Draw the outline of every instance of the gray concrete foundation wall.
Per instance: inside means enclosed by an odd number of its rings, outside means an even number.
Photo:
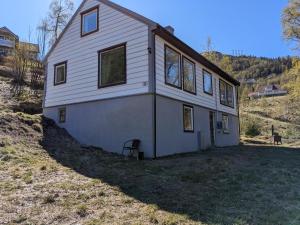
[[[54,120],[60,127],[64,128],[76,139],[82,144],[95,146],[103,148],[106,151],[118,153],[122,152],[123,143],[128,140],[137,138],[141,140],[141,151],[145,151],[145,157],[152,158],[153,154],[154,143],[153,136],[153,97],[150,95],[140,95],[138,96],[125,97],[119,98],[69,105],[61,107],[44,108],[43,112],[45,116]],[[64,107],[66,108],[66,123],[59,123],[58,118],[58,110]]]
[[[219,147],[235,145],[239,144],[239,128],[238,117],[229,114],[229,126],[230,130],[229,134],[224,134],[222,130],[216,130],[216,121],[221,121],[222,116],[221,112],[217,113],[216,111],[191,104],[186,104],[194,107],[194,133],[188,133],[184,132],[183,121],[183,108],[184,102],[177,100],[161,96],[157,96],[157,148],[157,157],[180,153],[190,152],[207,149],[212,145],[210,135],[209,112],[211,111],[215,113],[215,146]]]

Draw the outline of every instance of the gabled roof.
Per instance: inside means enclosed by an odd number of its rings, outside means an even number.
[[[0,32],[3,31],[1,32],[7,33],[13,36],[17,39],[19,39],[19,37],[15,34],[8,28],[5,26],[0,28]]]
[[[165,39],[190,56],[205,66],[225,79],[231,82],[235,85],[240,85],[240,82],[235,79],[216,65],[208,60],[203,56],[195,50],[176,37],[159,24],[141,15],[119,5],[112,2],[108,0],[96,0],[112,8],[149,26],[150,29],[158,35]],[[45,57],[44,62],[46,62],[49,56],[57,45],[63,35],[68,28],[71,24],[87,0],[83,0],[79,7],[74,14],[62,32],[57,40],[51,48]]]

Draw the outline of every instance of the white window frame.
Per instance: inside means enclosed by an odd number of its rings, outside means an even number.
[[[183,105],[183,126],[184,132],[189,133],[194,133],[194,107],[192,106],[187,105]],[[191,110],[191,119],[190,117],[191,121],[192,129],[186,129],[185,124],[185,109],[187,109]]]
[[[228,134],[230,133],[229,124],[229,116],[226,114],[222,114],[222,125],[223,133]],[[225,117],[225,121],[224,119]]]
[[[67,61],[63,62],[62,62],[54,65],[54,86],[60,85],[66,83],[67,75]],[[64,67],[64,80],[60,81],[57,81],[57,72],[59,68],[62,68],[60,67]]]
[[[83,37],[96,32],[99,30],[99,6],[96,6],[81,13],[81,37]],[[87,32],[85,30],[84,32],[85,17],[90,15],[94,13],[96,13],[96,28],[93,30]]]

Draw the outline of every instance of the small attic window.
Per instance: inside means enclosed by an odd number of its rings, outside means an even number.
[[[93,33],[98,31],[99,29],[99,6],[95,6],[97,7],[94,7],[81,13],[81,35],[82,37]]]

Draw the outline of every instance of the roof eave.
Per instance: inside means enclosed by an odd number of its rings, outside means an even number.
[[[216,65],[207,59],[199,53],[185,43],[169,32],[163,27],[159,25],[158,25],[156,29],[153,30],[153,32],[167,41],[192,58],[198,61],[198,62],[214,72],[220,76],[224,79],[237,86],[240,86],[240,82],[235,79]]]

